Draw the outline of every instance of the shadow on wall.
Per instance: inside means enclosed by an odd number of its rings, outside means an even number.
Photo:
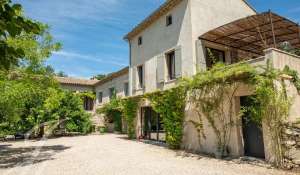
[[[53,157],[54,155],[63,151],[70,148],[62,145],[44,146],[35,146],[25,147],[15,148],[11,146],[13,145],[0,145],[0,169],[4,169],[17,167],[21,166],[21,167],[39,163],[42,162],[55,159]]]

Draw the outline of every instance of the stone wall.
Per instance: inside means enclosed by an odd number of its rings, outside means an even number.
[[[295,168],[300,169],[300,123],[296,124],[295,123],[293,124],[286,124],[286,128],[283,136],[284,138],[284,145],[287,149],[286,156],[286,166],[288,169]]]

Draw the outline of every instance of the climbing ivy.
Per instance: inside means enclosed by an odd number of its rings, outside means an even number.
[[[168,144],[169,148],[175,149],[179,149],[182,141],[183,131],[183,125],[185,112],[186,98],[186,90],[184,86],[178,86],[178,87],[170,89],[170,90],[163,91],[159,91],[154,93],[146,94],[145,97],[150,100],[151,104],[155,112],[159,114],[163,121],[166,134],[166,143]]]
[[[97,113],[104,114],[104,115],[106,122],[114,121],[114,130],[122,132],[122,118],[126,121],[127,125],[127,132],[129,139],[134,139],[135,137],[135,123],[134,123],[137,113],[138,104],[142,97],[140,96],[138,97],[133,97],[122,99],[118,98],[114,98],[108,103],[104,104],[101,108],[97,109]]]
[[[298,72],[296,70],[292,70],[289,66],[285,66],[284,71],[283,69],[283,73],[284,73],[292,77],[292,81],[300,94],[300,80]]]
[[[106,124],[107,123],[109,123],[113,122],[114,124],[114,130],[120,132],[122,132],[122,106],[121,99],[117,98],[113,98],[109,103],[104,104],[101,108],[97,109],[97,113],[99,114],[103,114],[105,119]]]
[[[135,137],[135,120],[137,113],[138,105],[141,99],[141,97],[130,97],[132,98],[123,99],[122,102],[122,110],[123,116],[127,124],[127,134],[129,139],[134,139]]]
[[[81,97],[83,99],[86,97],[91,98],[89,99],[95,100],[96,98],[96,94],[94,92],[90,91],[85,91],[87,92],[80,92],[76,94],[80,96],[78,97]]]
[[[231,134],[231,128],[237,124],[235,118],[233,110],[234,108],[234,98],[238,88],[241,83],[250,83],[253,78],[256,74],[256,69],[247,64],[242,64],[242,63],[229,66],[219,63],[208,71],[198,73],[193,78],[184,80],[184,83],[187,88],[189,93],[188,100],[192,105],[194,110],[198,116],[198,120],[189,120],[188,122],[194,125],[198,133],[198,139],[201,146],[201,139],[206,139],[203,121],[205,118],[213,130],[217,138],[216,143],[218,150],[218,157],[222,157],[228,155],[228,146]]]

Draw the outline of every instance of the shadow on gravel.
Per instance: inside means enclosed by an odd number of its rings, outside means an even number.
[[[70,148],[62,145],[44,146],[40,146],[22,147],[18,148],[10,147],[13,145],[0,145],[0,169],[4,169],[16,167],[21,166],[25,166],[39,163],[45,161],[54,159],[53,157],[54,155],[63,151]]]

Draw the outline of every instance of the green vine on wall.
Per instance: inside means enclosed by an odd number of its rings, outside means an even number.
[[[183,131],[183,125],[185,112],[186,98],[186,90],[184,86],[179,86],[175,88],[174,88],[164,91],[159,91],[154,93],[146,94],[145,97],[150,100],[152,106],[155,112],[159,114],[163,121],[166,134],[166,144],[167,142],[169,148],[174,149],[179,149],[182,141]]]
[[[97,113],[101,114],[105,114],[104,115],[106,122],[113,121],[115,126],[115,130],[118,131],[122,132],[122,127],[123,129],[122,122],[122,118],[126,121],[128,138],[130,139],[134,139],[135,137],[135,121],[137,113],[138,105],[141,99],[141,97],[132,97],[123,99],[118,98],[114,98],[108,103],[104,104],[101,108],[97,109]]]
[[[204,130],[204,126],[203,122],[205,118],[209,125],[213,130],[217,139],[216,143],[218,150],[218,157],[227,156],[229,152],[228,145],[230,140],[232,127],[236,125],[238,120],[235,119],[234,106],[234,98],[238,88],[241,83],[248,83],[256,74],[256,70],[247,64],[237,64],[229,66],[219,63],[209,70],[210,71],[201,72],[190,79],[186,79],[184,83],[188,88],[189,93],[188,100],[194,108],[193,109],[196,113],[198,117],[198,121],[192,120],[187,121],[194,125],[198,133],[198,139],[201,146],[201,138],[206,139]]]
[[[123,116],[125,120],[127,123],[127,132],[129,139],[134,139],[136,135],[135,128],[135,122],[134,124],[136,117],[137,113],[138,105],[141,99],[141,97],[130,97],[132,98],[123,99],[122,102],[122,108]]]
[[[117,98],[113,98],[109,103],[104,104],[101,108],[97,109],[97,113],[99,114],[103,114],[106,123],[114,123],[114,130],[120,132],[122,132],[122,108],[121,103],[122,105],[121,99]]]
[[[87,92],[80,92],[76,94],[80,96],[78,97],[82,97],[80,98],[83,99],[86,97],[91,99],[94,100],[96,99],[96,94],[95,93],[90,91],[85,91]]]

